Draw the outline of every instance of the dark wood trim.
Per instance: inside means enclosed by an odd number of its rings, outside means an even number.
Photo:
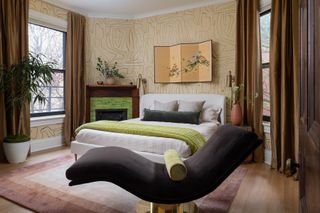
[[[135,85],[88,85],[86,87],[86,122],[90,122],[90,98],[93,97],[131,97],[132,99],[132,117],[134,118],[139,117],[139,91]]]

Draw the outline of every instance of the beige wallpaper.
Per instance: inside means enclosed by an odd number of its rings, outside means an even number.
[[[67,13],[68,11],[66,10],[55,6],[40,0],[29,0],[29,9],[35,10],[35,11],[43,13],[47,15],[53,16],[59,18],[66,20],[67,20]]]
[[[127,78],[123,83],[133,82],[140,72],[148,81],[147,85],[149,93],[197,93],[201,92],[208,93],[225,93],[225,76],[230,69],[234,73],[235,63],[235,31],[236,17],[235,12],[236,2],[229,3],[216,5],[174,13],[135,20],[127,20],[87,18],[88,23],[87,38],[87,83],[94,84],[101,78],[95,69],[96,61],[97,57],[99,56],[109,61],[117,61]],[[171,45],[181,43],[205,41],[211,39],[213,42],[213,53],[214,57],[213,64],[213,83],[175,84],[154,84],[154,58],[153,47],[156,45]]]
[[[120,68],[127,78],[120,83],[126,84],[130,82],[134,82],[140,72],[147,81],[147,93],[217,93],[229,95],[231,91],[225,87],[226,75],[230,69],[234,74],[235,64],[235,41],[236,19],[236,1],[223,4],[218,4],[190,10],[152,17],[135,20],[127,20],[95,18],[87,18],[87,43],[86,47],[87,59],[86,63],[87,67],[86,80],[87,84],[95,84],[97,80],[104,80],[95,69],[97,56],[111,62],[118,61]],[[205,41],[211,39],[213,42],[213,82],[209,83],[189,83],[167,84],[154,84],[154,56],[153,47],[157,45],[172,45],[180,43],[195,42]]]
[[[47,125],[35,127],[31,128],[31,139],[33,140],[37,139],[41,139],[53,137],[60,136],[62,135],[63,124],[56,124],[52,125]]]

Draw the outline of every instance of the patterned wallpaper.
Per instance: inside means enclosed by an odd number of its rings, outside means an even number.
[[[61,18],[62,19],[67,20],[67,15],[68,11],[66,10],[50,4],[40,0],[29,0],[29,9],[35,10],[35,11],[43,13],[47,15],[53,16],[57,18]]]
[[[39,126],[31,128],[31,138],[32,140],[39,139],[49,138],[52,137],[61,136],[63,132],[62,130],[63,128],[63,124],[56,124],[52,125],[49,125]]]
[[[99,56],[110,61],[116,61],[119,63],[121,70],[127,77],[122,83],[134,82],[140,72],[147,80],[147,93],[154,93],[226,93],[225,82],[225,77],[230,69],[234,74],[235,64],[235,55],[236,5],[235,1],[223,4],[220,4],[168,14],[135,20],[128,20],[93,18],[87,18],[88,27],[87,32],[87,73],[86,82],[90,84],[94,84],[101,78],[95,69],[96,60]],[[153,47],[157,45],[171,45],[181,43],[205,41],[211,39],[213,42],[213,83],[154,84],[154,58]]]
[[[216,93],[230,95],[230,89],[225,87],[226,83],[226,75],[230,69],[234,74],[235,64],[235,41],[236,19],[236,1],[232,2],[213,5],[205,7],[135,20],[127,20],[87,17],[86,58],[86,71],[86,84],[96,84],[96,80],[104,80],[95,69],[97,57],[101,57],[111,62],[117,61],[121,71],[127,78],[120,83],[126,84],[130,82],[135,82],[139,72],[147,81],[147,93]],[[213,42],[213,82],[209,83],[190,83],[168,84],[154,84],[154,53],[153,47],[157,45],[172,45],[180,43],[195,42],[205,41],[211,39]],[[227,115],[229,115],[229,109]]]

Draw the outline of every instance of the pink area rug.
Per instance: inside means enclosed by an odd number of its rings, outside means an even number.
[[[93,212],[115,213],[119,212],[126,213],[135,212],[135,206],[140,199],[117,186],[111,183],[103,182],[98,182],[71,187],[67,186],[69,181],[65,178],[65,171],[74,161],[72,155],[59,158],[16,169],[9,172],[0,174],[0,196],[26,208],[38,212],[68,212],[72,213]],[[231,174],[215,191],[200,199],[195,200],[201,213],[222,212],[227,212],[240,186],[241,182],[245,176],[248,169],[240,167]]]

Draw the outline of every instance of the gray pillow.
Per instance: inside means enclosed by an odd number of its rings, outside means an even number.
[[[192,102],[186,101],[181,101],[180,99],[179,104],[178,112],[179,111],[183,111],[194,112],[198,112],[202,111],[203,106],[205,102],[205,101]]]
[[[219,121],[219,122],[221,121],[220,116],[222,109],[223,108],[211,106],[206,106],[206,108],[205,106],[201,112],[200,118],[201,122],[206,122]]]
[[[177,111],[178,107],[178,103],[177,101],[173,101],[164,103],[158,101],[154,101],[154,110],[165,111]]]
[[[144,117],[141,119],[144,121],[158,121],[167,122],[182,123],[199,124],[200,112],[180,112],[168,111],[164,111],[154,110],[144,109]]]

